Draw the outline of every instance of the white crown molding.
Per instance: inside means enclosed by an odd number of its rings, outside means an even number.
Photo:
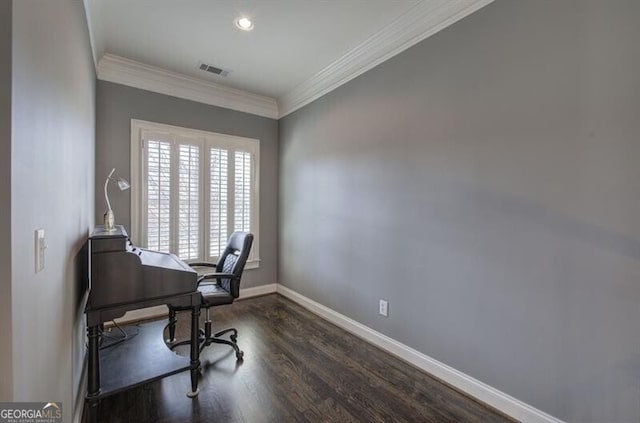
[[[283,117],[308,104],[410,47],[436,33],[494,1],[495,0],[423,0],[369,38],[279,99],[280,117]]]
[[[101,58],[96,67],[96,72],[99,79],[172,96],[275,119],[283,117],[308,104],[412,46],[489,4],[495,0],[422,0],[389,24],[282,97],[278,100],[233,88],[217,83],[189,76],[107,53]],[[94,32],[89,19],[89,0],[84,0],[94,61],[99,53],[96,49]]]
[[[83,0],[83,3],[88,32],[90,45],[94,67],[97,74],[98,68],[98,60],[96,48],[95,37],[95,32],[92,26],[92,22],[90,10],[89,0]]]
[[[212,82],[188,76],[107,53],[99,61],[97,72],[98,79],[199,102],[275,119],[279,116],[276,99],[251,93]]]
[[[324,319],[430,374],[438,378],[469,395],[524,423],[563,423],[562,421],[457,370],[393,339],[339,313],[300,294],[278,283],[276,292],[286,297]]]

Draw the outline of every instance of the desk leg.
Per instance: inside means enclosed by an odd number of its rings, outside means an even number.
[[[193,398],[199,394],[198,383],[198,379],[200,367],[199,352],[200,354],[199,333],[199,326],[200,306],[199,305],[192,307],[191,320],[191,344],[190,348],[191,380],[191,391],[186,393],[188,397]]]
[[[93,407],[97,406],[99,393],[100,393],[100,381],[99,358],[99,325],[87,327],[88,339],[88,346],[89,350],[88,355],[88,374],[87,399],[89,402],[89,406]]]

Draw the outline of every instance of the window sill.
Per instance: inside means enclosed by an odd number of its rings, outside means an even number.
[[[262,260],[258,259],[255,259],[257,260],[247,261],[247,262],[245,266],[245,270],[254,269],[260,268],[259,267],[260,261]]]

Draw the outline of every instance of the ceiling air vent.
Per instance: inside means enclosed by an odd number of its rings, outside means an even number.
[[[213,66],[200,62],[199,62],[197,67],[199,70],[224,77],[228,76],[229,72],[229,71]]]

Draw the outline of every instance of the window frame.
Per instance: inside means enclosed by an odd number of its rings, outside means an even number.
[[[229,216],[234,216],[235,206],[234,188],[235,184],[235,151],[242,151],[251,153],[252,174],[250,222],[254,239],[252,250],[245,269],[259,268],[260,259],[259,249],[260,191],[260,141],[256,139],[193,129],[136,119],[131,119],[131,160],[130,164],[131,178],[131,240],[135,245],[146,246],[146,229],[144,224],[147,214],[144,180],[143,174],[146,170],[146,160],[143,151],[143,136],[147,133],[157,134],[161,141],[169,141],[172,146],[171,168],[178,166],[178,157],[173,156],[178,145],[185,144],[184,139],[193,141],[186,144],[201,146],[199,166],[200,184],[200,205],[199,210],[201,235],[199,241],[200,258],[184,261],[216,261],[218,257],[210,256],[210,172],[210,148],[223,148],[229,150],[227,177],[229,183],[227,187],[227,222],[232,221]],[[177,204],[177,193],[172,192],[171,209],[171,234],[177,226],[178,213],[173,210]],[[172,239],[170,248],[174,254],[177,253],[177,239]],[[227,237],[234,231],[234,226],[229,224]],[[178,174],[172,171],[172,175]]]

